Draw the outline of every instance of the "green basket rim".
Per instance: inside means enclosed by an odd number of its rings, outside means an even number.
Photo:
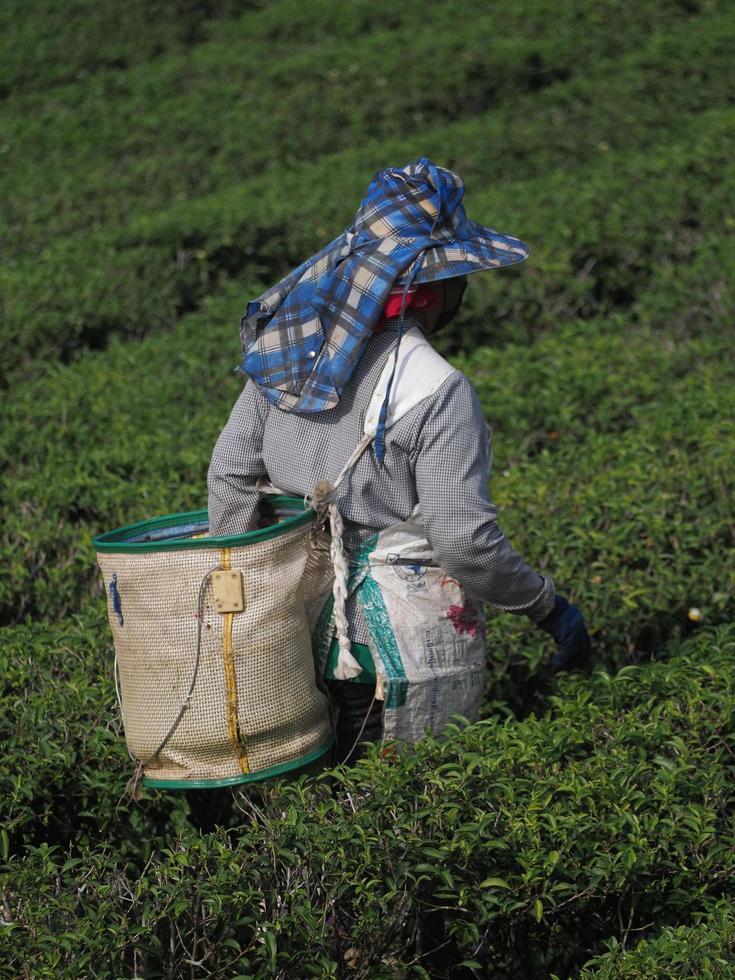
[[[179,523],[194,523],[205,522],[209,519],[207,509],[158,516],[118,528],[94,537],[92,542],[96,552],[104,554],[115,553],[140,553],[175,550],[245,546],[254,543],[275,538],[307,524],[313,520],[315,513],[303,499],[286,495],[268,497],[270,502],[299,508],[304,512],[288,518],[275,525],[236,535],[209,537],[197,539],[188,538],[171,541],[130,542],[125,539],[131,536],[174,526]]]
[[[217,780],[169,780],[147,777],[143,778],[143,785],[148,788],[169,789],[208,789],[223,788],[240,784],[254,782],[277,776],[309,764],[328,752],[334,743],[334,738],[330,738],[329,742],[304,756],[258,771]]]

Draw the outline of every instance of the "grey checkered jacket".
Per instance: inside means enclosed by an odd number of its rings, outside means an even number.
[[[419,502],[426,535],[438,564],[461,583],[470,596],[509,612],[527,615],[536,623],[552,610],[555,592],[552,580],[533,571],[513,549],[498,524],[496,509],[490,500],[488,486],[492,452],[485,421],[475,390],[465,376],[455,371],[433,395],[423,400],[387,431],[384,464],[378,465],[371,450],[364,453],[337,491],[337,503],[345,524],[345,546],[350,552],[376,532],[407,520]],[[259,494],[254,485],[263,476],[281,489],[300,498],[310,493],[319,480],[334,480],[362,436],[367,406],[388,357],[395,348],[399,318],[389,320],[387,330],[372,337],[336,408],[316,414],[287,413],[270,404],[251,380],[246,384],[214,448],[208,476],[210,534],[240,534],[256,527]],[[347,611],[352,641],[367,643],[367,631],[356,602],[349,601]],[[404,324],[415,321],[407,313]]]

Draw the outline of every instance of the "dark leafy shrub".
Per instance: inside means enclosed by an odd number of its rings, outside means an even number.
[[[732,821],[728,799],[733,774],[732,719],[735,703],[731,672],[735,638],[731,628],[702,632],[679,647],[671,646],[667,662],[584,678],[565,677],[543,717],[508,723],[495,716],[473,726],[456,725],[440,743],[430,738],[392,762],[375,752],[354,768],[314,781],[277,784],[257,797],[236,793],[240,816],[209,836],[185,829],[155,852],[98,841],[53,845],[40,841],[8,855],[4,884],[6,961],[16,968],[33,961],[34,976],[90,974],[163,976],[181,974],[192,959],[202,971],[242,975],[463,976],[467,970],[499,977],[565,975],[603,952],[606,936],[621,944],[715,908],[733,874]],[[86,740],[82,756],[64,761],[91,771],[102,786],[101,808],[119,775],[103,741]],[[59,726],[47,745],[62,758],[76,739],[84,708],[66,731]],[[11,762],[32,774],[43,748],[11,742]],[[84,668],[70,658],[62,662],[68,687]],[[149,800],[139,805],[143,824],[154,819],[157,804]],[[25,661],[26,675],[54,669],[49,656],[43,665]]]
[[[517,548],[553,576],[560,590],[572,592],[590,621],[594,644],[619,664],[651,657],[668,637],[690,629],[689,609],[698,608],[710,622],[727,621],[732,615],[735,590],[731,501],[735,474],[731,462],[733,436],[729,342],[710,360],[704,351],[718,349],[718,341],[674,343],[651,334],[631,344],[631,335],[599,323],[583,354],[578,331],[563,331],[527,350],[484,351],[461,363],[476,380],[488,419],[498,422],[495,475],[491,485],[502,525]],[[545,648],[545,636],[528,633],[527,623],[507,615],[491,618],[488,647],[500,673],[496,677],[502,701],[525,700],[529,666],[536,666]],[[506,671],[511,687],[502,686]]]
[[[724,980],[732,974],[735,963],[735,911],[730,901],[723,901],[715,905],[711,912],[695,914],[693,926],[665,927],[658,936],[639,941],[634,949],[627,949],[615,939],[609,942],[610,951],[592,959],[580,974],[581,979],[595,977],[601,980],[621,980],[625,978],[644,980],[656,976],[664,976],[673,978],[696,977],[705,980]]]
[[[0,695],[5,762],[0,779],[2,806],[2,824],[5,846],[15,850],[26,844],[88,844],[102,837],[133,845],[137,856],[151,853],[153,831],[174,833],[180,813],[179,799],[167,807],[153,805],[143,819],[140,810],[130,806],[125,790],[131,767],[117,714],[113,676],[113,655],[103,606],[98,606],[86,616],[52,626],[33,625],[4,630],[0,661]]]

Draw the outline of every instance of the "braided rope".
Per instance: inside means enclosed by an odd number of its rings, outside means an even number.
[[[344,526],[342,518],[334,498],[336,490],[375,438],[375,433],[365,433],[333,483],[326,480],[319,481],[310,494],[306,496],[305,502],[315,510],[318,524],[322,525],[329,519],[331,536],[330,553],[334,571],[333,594],[333,614],[339,649],[338,661],[335,670],[335,678],[339,680],[349,680],[361,673],[363,669],[351,653],[351,644],[348,634],[348,623],[346,614],[347,588],[349,568],[343,542]],[[282,493],[268,481],[261,478],[256,485],[260,493]]]
[[[348,623],[346,614],[347,584],[349,570],[343,543],[344,525],[336,503],[332,500],[328,506],[331,536],[331,557],[335,575],[333,587],[334,604],[333,606],[336,631],[339,647],[338,661],[335,670],[335,678],[339,680],[348,680],[356,677],[363,669],[351,653],[351,643],[348,636]]]

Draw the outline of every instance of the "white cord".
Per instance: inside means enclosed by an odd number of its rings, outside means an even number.
[[[343,764],[348,764],[352,755],[360,741],[373,708],[377,699],[377,688],[373,696],[362,723],[362,725],[354,742],[348,753],[343,760]]]
[[[212,572],[221,570],[221,566],[216,566],[206,572],[200,583],[197,607],[197,636],[196,651],[192,675],[187,692],[173,723],[153,754],[145,761],[138,760],[130,753],[132,758],[143,767],[147,767],[157,758],[176,730],[188,706],[195,687],[201,656],[202,629],[204,613],[204,593]],[[121,713],[122,713],[122,700],[119,682],[119,670],[117,651],[115,657],[115,680],[116,692]]]

